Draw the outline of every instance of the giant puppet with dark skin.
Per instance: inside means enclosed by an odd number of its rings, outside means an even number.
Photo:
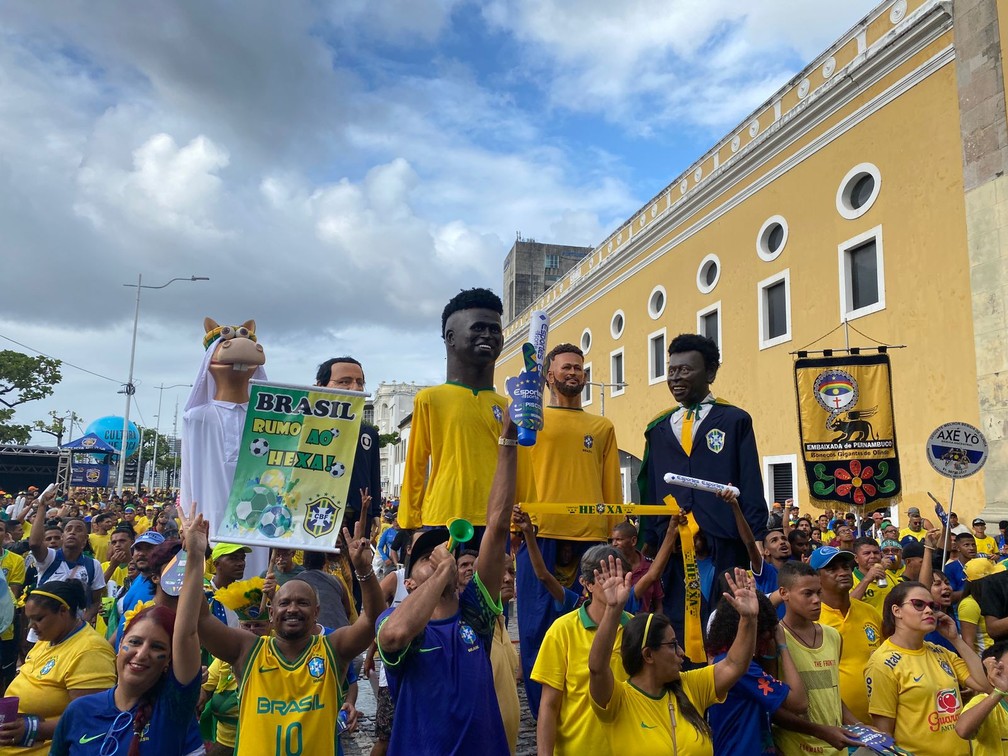
[[[758,543],[766,535],[768,510],[764,496],[760,463],[751,415],[710,392],[720,366],[720,350],[711,339],[695,334],[683,334],[673,339],[668,350],[667,386],[676,404],[653,419],[645,430],[646,447],[638,481],[643,503],[658,503],[671,494],[706,536],[717,575],[749,564],[749,557],[728,506],[717,494],[665,483],[664,476],[668,472],[735,486],[740,490],[739,506]],[[683,632],[685,577],[682,557],[673,556],[662,579],[666,588],[664,607],[678,634]],[[647,548],[654,554],[663,540],[669,517],[648,517],[643,519],[642,534]]]

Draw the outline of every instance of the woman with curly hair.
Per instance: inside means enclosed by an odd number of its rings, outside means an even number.
[[[615,681],[609,662],[623,610],[631,589],[630,574],[624,574],[621,564],[611,557],[602,563],[595,580],[602,583],[593,596],[606,604],[604,616],[595,634],[589,656],[589,684],[592,707],[602,723],[614,752],[643,753],[666,753],[670,750],[681,756],[696,754],[713,756],[713,736],[704,714],[710,706],[724,700],[727,693],[748,669],[754,650],[759,605],[752,579],[744,570],[736,569],[734,581],[726,575],[729,589],[721,606],[732,605],[740,617],[737,635],[723,660],[697,670],[681,671],[684,658],[669,619],[662,614],[638,614],[624,625],[621,647],[622,662],[630,680]]]
[[[201,602],[205,600],[202,587],[202,559],[188,561],[176,612],[166,606],[157,605],[144,608],[127,620],[116,662],[118,682],[113,689],[77,699],[67,708],[56,730],[50,753],[55,755],[146,756],[178,756],[204,753],[194,714],[199,695],[201,663],[197,624]],[[207,531],[207,525],[199,514],[188,527],[188,536]]]
[[[883,602],[882,631],[886,639],[870,658],[865,674],[869,698],[869,710],[876,728],[894,736],[896,744],[920,756],[955,756],[970,754],[970,744],[956,736],[955,727],[963,706],[960,688],[967,687],[977,692],[988,693],[992,690],[979,657],[958,633],[953,619],[939,609],[927,587],[917,582],[905,582],[895,586]],[[958,655],[925,640],[925,636],[936,629],[951,642]]]
[[[756,651],[744,675],[729,691],[724,702],[713,705],[706,714],[713,733],[714,752],[718,754],[756,753],[774,756],[776,752],[770,725],[771,717],[781,708],[800,716],[805,714],[808,702],[805,687],[787,647],[785,637],[774,606],[764,594],[758,592],[759,611],[756,624]],[[706,644],[710,664],[716,664],[725,659],[739,632],[741,616],[729,602],[722,602],[711,617]]]

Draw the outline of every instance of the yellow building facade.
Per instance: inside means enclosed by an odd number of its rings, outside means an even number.
[[[972,0],[968,3],[898,0],[880,5],[600,244],[586,259],[505,328],[505,346],[498,363],[497,383],[519,371],[530,310],[545,309],[551,318],[550,347],[563,341],[581,345],[593,384],[585,396],[586,411],[603,412],[615,423],[620,449],[638,460],[643,452],[643,429],[655,414],[674,403],[665,382],[666,344],[681,332],[702,332],[717,339],[723,364],[712,392],[752,413],[770,502],[793,490],[803,512],[822,509],[810,501],[800,456],[792,352],[884,344],[907,346],[891,350],[894,404],[903,484],[902,514],[909,505],[933,512],[927,490],[947,501],[950,483],[930,469],[924,443],[937,425],[954,420],[981,426],[992,445],[988,465],[979,474],[956,483],[955,507],[964,523],[982,511],[995,520],[1008,476],[1008,449],[1001,443],[1008,390],[997,377],[1006,366],[1004,302],[1008,270],[999,236],[1002,216],[1008,229],[1008,185],[1002,185],[993,161],[965,135],[962,103],[973,106],[964,88],[961,47],[983,47],[959,28],[959,12],[982,11],[998,33],[1008,19],[1008,1]],[[1005,123],[1004,70],[1000,54],[990,64],[1001,99],[975,111],[996,125]],[[625,493],[634,495],[631,465],[626,468]]]

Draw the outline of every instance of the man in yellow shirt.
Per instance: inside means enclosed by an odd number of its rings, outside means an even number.
[[[906,538],[911,538],[922,542],[927,534],[919,508],[915,507],[910,507],[907,512],[908,518],[908,526],[900,530],[899,539],[902,543]]]
[[[815,550],[809,560],[810,566],[817,571],[821,582],[821,608],[820,623],[837,629],[843,642],[840,656],[839,673],[840,696],[847,708],[860,722],[870,722],[867,690],[864,680],[864,670],[872,653],[882,643],[881,616],[876,609],[863,601],[850,600],[854,581],[852,572],[855,562],[853,553],[827,546]]]
[[[996,557],[999,553],[999,548],[996,540],[986,534],[986,521],[979,517],[972,520],[973,533],[975,538],[977,550],[977,555],[992,558]]]
[[[91,532],[89,535],[89,541],[94,557],[100,562],[107,562],[110,539],[109,531],[112,525],[112,515],[107,513],[103,513],[91,518]]]
[[[593,711],[589,694],[588,658],[595,632],[605,612],[606,603],[589,601],[586,605],[557,619],[546,633],[531,673],[531,678],[542,686],[537,729],[538,751],[560,756],[589,753],[598,756],[610,756],[611,752],[603,725]],[[626,572],[631,569],[618,551],[610,546],[598,545],[587,550],[581,560],[581,583],[591,596],[596,589],[595,569],[604,560],[608,562],[610,556],[621,561]],[[627,676],[623,668],[619,650],[622,642],[622,625],[631,618],[624,613],[615,641],[611,664],[615,679],[625,680]]]
[[[861,600],[871,605],[880,613],[886,597],[897,581],[897,577],[887,569],[891,564],[891,558],[884,558],[877,542],[871,537],[865,536],[855,540],[854,553],[856,564],[853,574],[855,579],[855,585],[850,595],[852,599]]]

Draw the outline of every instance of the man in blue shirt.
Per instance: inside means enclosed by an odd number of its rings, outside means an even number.
[[[137,604],[142,604],[153,599],[155,594],[155,587],[152,577],[153,568],[150,559],[151,554],[158,545],[164,543],[165,539],[163,535],[150,529],[139,536],[131,547],[134,563],[138,573],[132,584],[120,603],[120,617],[119,626],[115,637],[120,639],[125,621],[125,613],[136,608]]]
[[[381,572],[380,578],[398,567],[398,559],[396,554],[392,547],[394,540],[399,533],[400,529],[399,523],[396,517],[391,526],[384,531],[379,539],[377,546],[377,552],[382,561]]]
[[[418,587],[396,607],[378,617],[376,643],[385,667],[395,711],[388,755],[439,756],[474,753],[505,754],[510,751],[494,687],[490,653],[497,616],[501,613],[500,590],[504,574],[504,557],[515,490],[517,431],[506,412],[499,444],[498,459],[487,508],[487,524],[472,580],[459,594],[455,559],[445,547],[449,532],[444,527],[425,532],[413,543],[405,573]]]

